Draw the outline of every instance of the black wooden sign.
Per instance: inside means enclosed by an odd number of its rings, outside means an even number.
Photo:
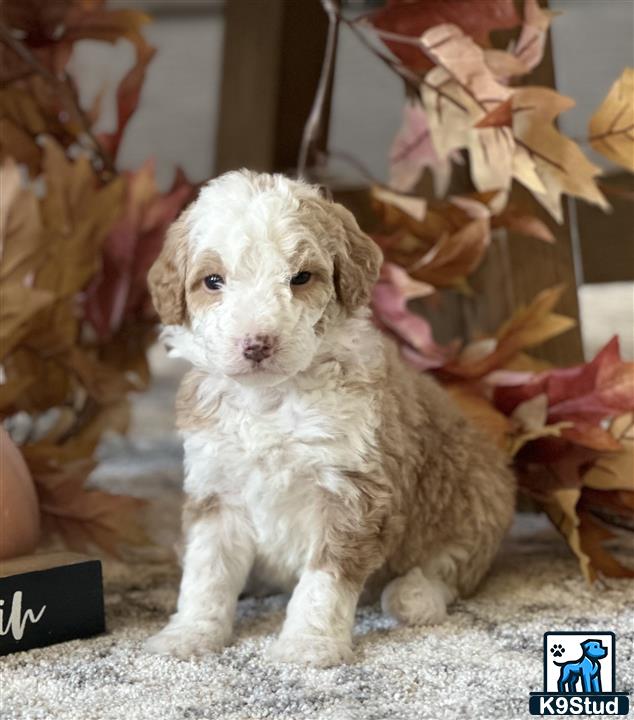
[[[101,562],[69,553],[55,553],[48,555],[36,555],[0,563],[0,655],[21,651],[78,638],[84,638],[103,632],[105,628]]]

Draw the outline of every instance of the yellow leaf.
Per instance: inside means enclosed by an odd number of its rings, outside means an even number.
[[[496,78],[504,79],[516,76],[525,75],[528,71],[525,64],[515,55],[503,50],[495,49],[484,49],[484,55],[486,64]]]
[[[536,0],[524,0],[524,21],[521,32],[516,45],[513,49],[513,53],[525,68],[525,72],[532,70],[542,61],[548,29],[552,20],[558,13],[540,8]]]
[[[378,186],[373,186],[371,190],[372,197],[380,202],[389,204],[399,209],[419,222],[424,220],[426,209],[426,201],[420,197],[408,194],[397,192]]]
[[[455,25],[440,25],[425,32],[420,41],[427,52],[433,56],[438,66],[430,71],[422,82],[421,95],[428,119],[434,147],[440,157],[445,157],[455,149],[465,148],[469,150],[471,175],[476,188],[481,191],[509,188],[513,178],[525,185],[558,221],[562,221],[560,197],[565,192],[606,208],[610,207],[593,179],[601,170],[589,161],[574,142],[560,133],[552,123],[555,118],[574,103],[550,89],[541,87],[510,88],[499,83],[487,65],[483,49]],[[537,30],[544,18],[534,18]]]
[[[564,288],[560,286],[541,291],[529,305],[518,308],[510,319],[500,327],[495,337],[497,342],[491,344],[491,353],[472,353],[464,359],[460,358],[456,361],[448,363],[444,368],[448,373],[465,378],[476,378],[508,365],[524,348],[539,344],[573,327],[575,323],[573,319],[553,313],[552,310],[560,298]],[[486,348],[484,342],[480,341],[479,348]]]
[[[536,174],[544,187],[544,191],[530,188],[538,201],[545,207],[558,222],[562,222],[561,195],[565,193],[584,199],[606,210],[609,205],[593,179],[601,173],[601,169],[589,161],[574,142],[559,132],[553,124],[553,120],[563,111],[574,106],[574,102],[550,89],[541,87],[516,88],[513,98],[513,130],[516,140],[526,152],[533,163]]]
[[[30,324],[39,311],[51,304],[54,298],[51,293],[27,287],[18,283],[5,283],[0,288],[0,358],[4,357],[14,349],[30,331]]]
[[[87,157],[83,154],[75,161],[69,160],[60,146],[51,138],[45,138],[44,147],[43,166],[46,184],[46,193],[42,202],[42,215],[47,234],[48,244],[55,260],[48,263],[37,275],[37,286],[54,291],[58,297],[71,296],[83,289],[99,267],[101,245],[112,225],[121,212],[123,196],[123,182],[120,177],[100,189]]]
[[[588,556],[582,547],[579,529],[580,522],[576,509],[581,493],[578,488],[567,488],[553,491],[540,501],[553,523],[562,534],[577,557],[584,577],[591,582],[596,579],[596,572],[592,565]]]
[[[599,490],[634,490],[634,413],[628,413],[615,419],[610,426],[610,433],[621,443],[623,450],[614,452],[603,453],[583,476],[583,484],[588,487]]]
[[[2,189],[2,200],[0,214],[0,281],[4,285],[11,282],[22,284],[26,276],[38,268],[46,259],[46,246],[43,238],[38,203],[34,193],[29,189],[23,187],[19,170],[14,161],[10,159],[4,162],[0,170],[0,182]]]
[[[621,75],[612,86],[608,94],[592,117],[589,124],[589,141],[593,148],[610,160],[634,173],[634,68],[625,68]]]
[[[31,375],[24,375],[18,379],[0,384],[0,416],[6,416],[12,413],[14,409],[13,404],[30,384],[36,379]]]
[[[623,564],[606,548],[606,543],[614,539],[614,533],[590,512],[578,509],[580,549],[585,556],[589,559],[590,567],[589,579],[596,577],[597,572],[604,576],[619,578],[634,578],[634,569]]]
[[[514,346],[521,348],[534,346],[566,331],[575,325],[575,321],[571,318],[556,314],[551,312],[561,297],[564,287],[558,286],[540,292],[529,306],[519,308],[510,319],[498,331],[496,335],[499,345],[512,340]]]
[[[120,400],[135,387],[127,379],[125,375],[114,368],[99,362],[96,358],[92,357],[87,351],[74,346],[65,357],[63,361],[77,376],[88,393],[92,397],[100,404],[107,405]]]
[[[566,421],[548,425],[547,421],[548,411],[548,397],[544,392],[532,398],[521,403],[516,407],[511,415],[512,420],[516,423],[518,431],[510,438],[508,452],[513,457],[527,442],[543,437],[558,437],[563,429],[573,426],[573,423]]]
[[[507,189],[511,184],[514,147],[511,130],[505,127],[476,127],[511,97],[512,90],[498,82],[487,65],[484,52],[472,39],[456,26],[447,24],[429,29],[421,38],[421,43],[436,59],[438,66],[427,74],[421,88],[422,99],[426,110],[434,147],[441,158],[460,148],[468,148],[471,155],[471,171],[473,182],[479,191]]]

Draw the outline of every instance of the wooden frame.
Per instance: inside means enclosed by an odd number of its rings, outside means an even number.
[[[216,173],[245,166],[259,171],[286,171],[296,167],[304,125],[310,112],[320,75],[328,27],[328,20],[319,0],[227,0],[219,123],[217,136]],[[320,140],[324,148],[328,130],[327,120]],[[328,102],[324,118],[330,115]]]

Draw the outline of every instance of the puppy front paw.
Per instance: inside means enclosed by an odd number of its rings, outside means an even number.
[[[306,665],[317,667],[329,667],[352,662],[353,658],[353,652],[349,642],[330,637],[314,636],[310,635],[290,636],[281,635],[275,642],[269,652],[269,656],[273,661],[278,662]]]
[[[188,621],[171,620],[162,630],[147,640],[144,644],[144,650],[149,653],[161,655],[169,655],[181,659],[190,659],[221,651],[229,639],[230,633],[217,621]]]

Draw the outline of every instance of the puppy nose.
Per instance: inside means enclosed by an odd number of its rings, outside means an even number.
[[[242,342],[242,346],[243,356],[247,359],[252,360],[258,363],[272,355],[276,342],[276,338],[267,334],[258,334],[252,337],[248,335]]]

